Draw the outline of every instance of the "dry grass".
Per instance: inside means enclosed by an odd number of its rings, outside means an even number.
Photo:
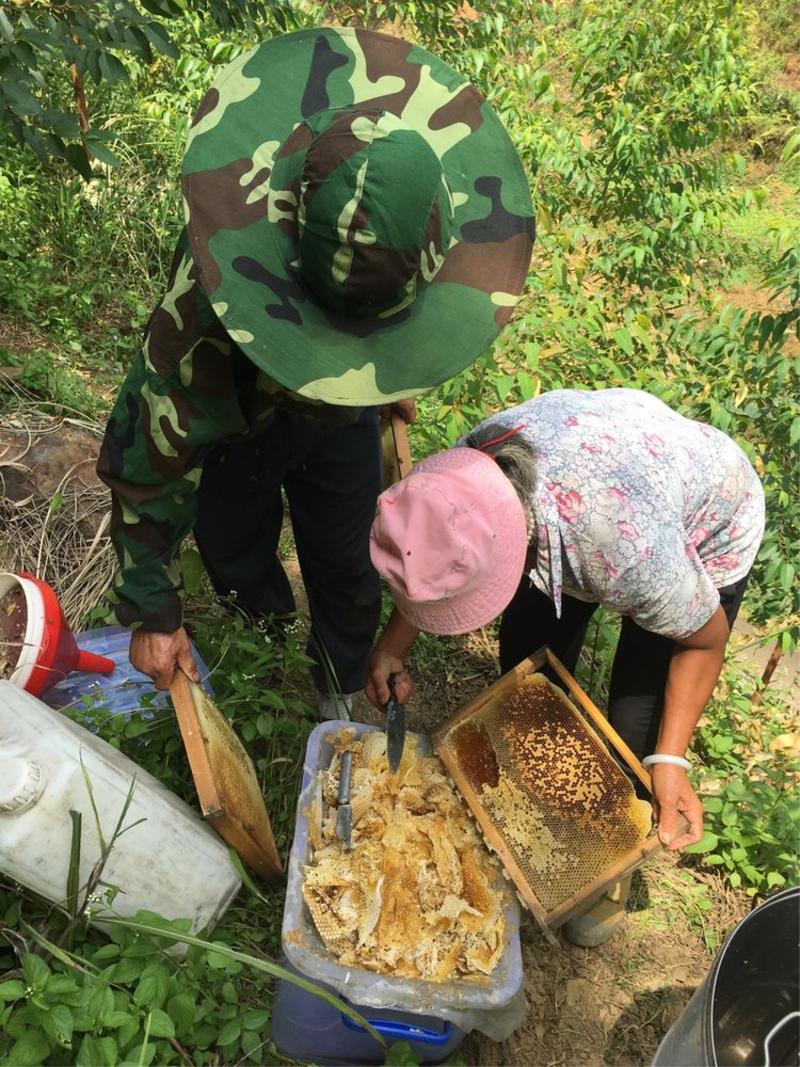
[[[93,471],[102,428],[84,419],[67,419],[21,398],[0,413],[0,569],[30,572],[51,585],[57,592],[69,625],[74,627],[101,602],[112,581],[115,563],[109,536],[110,506],[108,491],[97,479]]]

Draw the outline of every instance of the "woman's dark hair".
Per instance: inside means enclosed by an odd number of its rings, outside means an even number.
[[[532,513],[532,503],[536,480],[535,460],[533,450],[526,440],[518,432],[495,444],[488,443],[502,434],[502,428],[495,423],[481,425],[466,436],[465,441],[467,446],[480,450],[494,458],[498,466],[510,481],[519,498],[524,510],[528,527],[528,536],[532,535],[533,518]]]

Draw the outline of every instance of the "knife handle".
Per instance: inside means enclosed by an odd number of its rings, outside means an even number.
[[[342,752],[340,767],[340,773],[338,793],[338,802],[340,805],[349,803],[351,790],[351,776],[353,752],[352,749],[347,749]]]
[[[395,683],[397,676],[397,672],[391,672],[387,678],[387,683],[390,695],[390,699],[385,708],[388,708],[388,704],[391,702],[397,702],[396,698]]]

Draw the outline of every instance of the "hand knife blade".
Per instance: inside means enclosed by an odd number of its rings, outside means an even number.
[[[405,739],[405,706],[397,702],[395,695],[394,682],[395,678],[393,674],[388,679],[390,698],[386,706],[387,757],[390,769],[393,774],[397,772],[403,754]]]

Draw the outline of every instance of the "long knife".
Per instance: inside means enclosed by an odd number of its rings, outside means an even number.
[[[395,675],[391,674],[388,679],[390,698],[386,706],[386,720],[387,752],[389,767],[393,774],[397,772],[403,754],[406,728],[405,718],[405,706],[397,702],[395,691]]]

